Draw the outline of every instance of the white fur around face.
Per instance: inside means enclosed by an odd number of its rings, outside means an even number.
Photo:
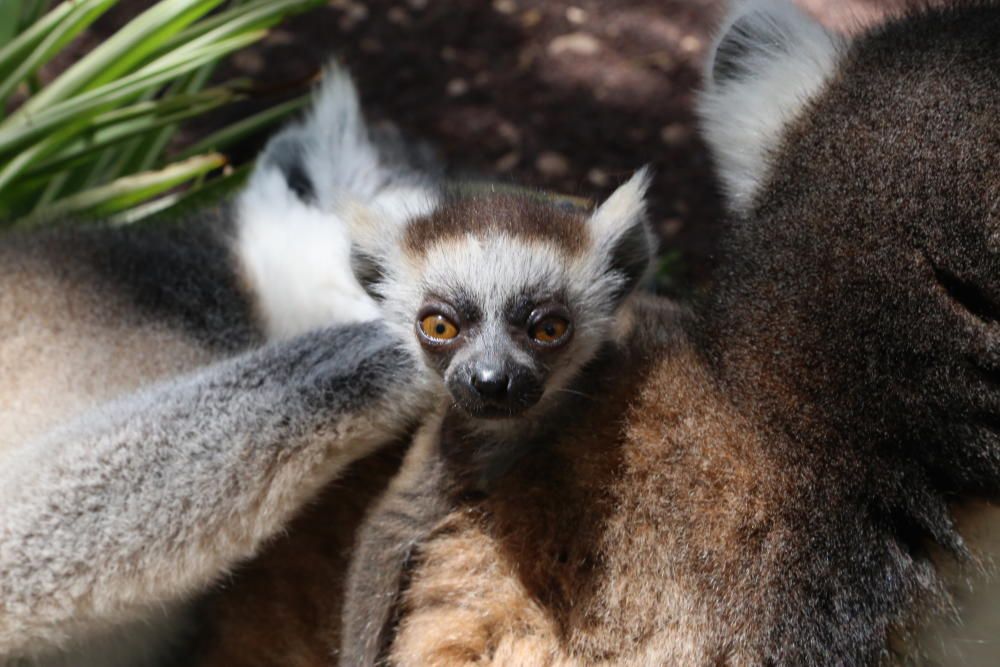
[[[472,300],[483,313],[485,327],[500,326],[510,298],[520,294],[562,294],[572,317],[575,332],[568,347],[559,353],[559,361],[546,382],[546,392],[539,404],[514,420],[485,420],[474,424],[497,435],[530,426],[534,417],[540,418],[586,363],[592,359],[601,345],[613,336],[616,306],[613,296],[618,282],[605,273],[606,258],[588,253],[572,259],[550,243],[499,234],[485,237],[469,236],[439,242],[420,258],[400,256],[394,265],[395,270],[384,286],[386,298],[382,305],[387,322],[412,345],[415,354],[423,356],[415,330],[415,321],[420,308],[429,296],[450,300],[461,294]]]
[[[615,266],[612,252],[623,238],[637,229],[648,236],[644,198],[650,177],[644,169],[622,186],[586,221],[581,220],[586,237],[583,251],[575,254],[549,241],[501,232],[475,232],[457,237],[443,237],[419,255],[413,255],[399,242],[400,228],[382,233],[381,239],[390,244],[375,251],[387,272],[378,288],[383,297],[382,307],[387,323],[422,356],[415,328],[418,311],[428,299],[448,301],[469,300],[482,312],[481,335],[507,329],[506,309],[514,298],[546,299],[557,298],[569,310],[574,329],[573,338],[560,353],[545,382],[545,393],[539,404],[513,420],[483,420],[469,425],[499,436],[519,432],[542,419],[555,400],[603,344],[616,336],[625,276]],[[506,351],[516,359],[523,351],[515,348]],[[519,360],[530,367],[534,362],[526,357]],[[476,353],[473,345],[466,352]]]
[[[768,175],[771,153],[779,143],[785,128],[801,114],[809,101],[817,95],[835,70],[845,49],[845,40],[830,33],[787,0],[746,0],[736,3],[733,11],[724,23],[709,60],[699,104],[699,112],[705,137],[712,150],[732,211],[743,215],[751,209],[756,194]],[[717,81],[712,77],[720,47],[725,43],[738,53],[736,72]]]
[[[415,337],[414,324],[417,313],[429,295],[447,299],[461,294],[472,300],[486,317],[500,318],[511,298],[523,294],[563,294],[574,319],[574,341],[570,356],[579,360],[567,373],[554,376],[550,381],[561,387],[595,353],[599,346],[613,336],[615,317],[625,276],[611,269],[613,250],[623,237],[638,226],[649,240],[653,235],[646,222],[646,195],[652,175],[644,167],[623,184],[585,222],[585,249],[577,255],[567,254],[566,250],[547,241],[502,233],[474,234],[440,240],[419,256],[414,256],[402,246],[403,225],[385,225],[388,215],[373,215],[369,224],[355,226],[351,234],[388,269],[386,277],[377,288],[383,297],[382,309],[388,324],[413,343],[419,355],[419,345]],[[424,199],[421,214],[430,213],[437,201]],[[352,221],[364,220],[359,214]]]

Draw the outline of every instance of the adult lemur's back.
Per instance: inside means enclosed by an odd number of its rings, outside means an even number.
[[[795,546],[773,563],[782,573],[761,586],[784,607],[772,623],[778,657],[825,656],[829,662],[870,662],[888,656],[889,640],[953,583],[938,575],[948,552],[964,557],[985,522],[997,522],[974,502],[996,500],[1000,482],[1000,130],[1000,8],[994,3],[966,2],[953,9],[911,16],[846,45],[773,6],[739,19],[719,49],[703,107],[707,131],[736,210],[718,293],[709,305],[699,337],[734,402],[771,434],[765,455],[789,482],[784,518],[810,547]],[[976,657],[970,664],[994,664],[1000,595],[981,585],[949,650]],[[751,130],[758,139],[734,141],[726,126]],[[890,644],[904,656],[917,643],[911,638]],[[969,623],[970,612],[986,609],[986,626]],[[743,95],[745,105],[725,108]]]

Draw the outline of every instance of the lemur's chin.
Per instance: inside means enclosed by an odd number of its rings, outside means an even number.
[[[531,406],[511,405],[500,405],[480,403],[472,404],[461,401],[457,401],[456,406],[469,417],[474,419],[496,421],[517,418],[524,414]]]
[[[487,399],[478,394],[466,391],[451,391],[455,408],[471,419],[479,420],[498,421],[521,418],[540,402],[541,392],[534,391],[516,396],[505,397],[494,400]]]

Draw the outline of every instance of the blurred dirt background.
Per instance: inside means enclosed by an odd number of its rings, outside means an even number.
[[[711,266],[717,233],[723,214],[704,145],[698,140],[692,106],[712,33],[726,7],[722,0],[332,0],[328,5],[296,18],[271,34],[264,44],[236,55],[219,74],[245,73],[259,83],[259,96],[215,116],[181,135],[182,142],[280,99],[300,92],[330,57],[338,57],[352,69],[370,117],[376,121],[392,120],[410,136],[430,142],[460,173],[492,177],[591,198],[602,198],[639,166],[650,163],[657,173],[651,200],[653,218],[669,268],[666,291],[700,284]],[[908,0],[796,0],[830,27],[850,33],[904,10]],[[92,29],[78,48],[83,51],[151,3],[146,0],[126,0]],[[238,148],[235,160],[248,159],[262,146],[265,136]]]

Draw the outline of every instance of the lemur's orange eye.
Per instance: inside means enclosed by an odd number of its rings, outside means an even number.
[[[545,345],[550,345],[560,343],[568,332],[569,326],[568,321],[563,318],[558,316],[551,315],[542,319],[533,325],[529,331],[529,333],[534,340]]]
[[[419,325],[422,334],[433,341],[440,342],[445,342],[456,338],[459,332],[457,325],[440,313],[434,313],[426,316],[421,319]]]

